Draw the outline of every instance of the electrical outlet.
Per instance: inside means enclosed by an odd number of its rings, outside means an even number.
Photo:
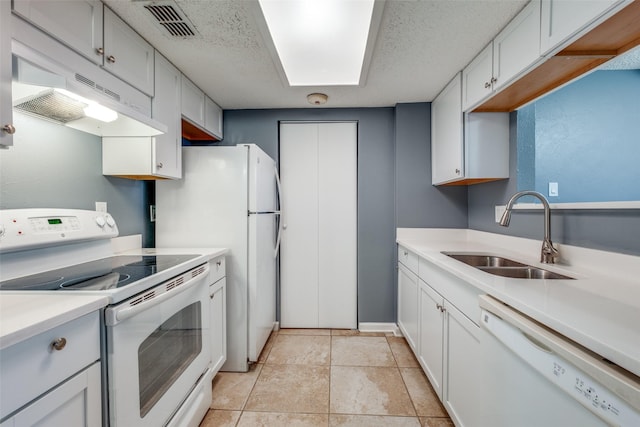
[[[499,223],[506,209],[506,206],[504,205],[500,206],[495,206],[495,222],[498,223]]]
[[[150,222],[155,222],[156,218],[156,207],[155,205],[151,205],[149,206],[150,210]]]
[[[105,213],[109,212],[107,210],[107,202],[95,202],[95,210],[98,212]]]

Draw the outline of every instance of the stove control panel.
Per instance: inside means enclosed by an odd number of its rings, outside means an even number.
[[[110,214],[102,212],[83,210],[59,209],[12,209],[10,210],[0,210],[0,253],[4,253],[59,245],[64,244],[117,237],[118,233],[117,224]]]

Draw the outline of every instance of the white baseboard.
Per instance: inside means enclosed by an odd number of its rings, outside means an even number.
[[[362,322],[358,324],[358,329],[362,332],[377,332],[392,333],[396,336],[403,336],[399,329],[396,323],[391,322],[387,323],[369,322]]]

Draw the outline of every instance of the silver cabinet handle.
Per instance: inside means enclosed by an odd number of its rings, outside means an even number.
[[[116,58],[112,55],[110,55],[107,57],[107,61],[111,63],[115,63],[116,62]]]
[[[487,89],[491,87],[491,83],[489,82],[485,82],[484,88],[485,87]]]
[[[460,169],[456,168],[455,171],[456,174],[460,174]]]
[[[67,343],[67,342],[66,338],[62,337],[56,339],[51,343],[51,347],[53,350],[60,351],[64,349]]]
[[[157,164],[157,168],[159,169],[163,167],[163,163],[161,162]]]
[[[491,83],[494,84],[497,82],[497,78],[493,77],[491,79]]]
[[[16,129],[15,128],[12,124],[7,124],[2,127],[2,131],[6,133],[11,135],[15,133]]]
[[[222,263],[222,261],[217,261],[216,264],[219,268],[220,267]]]
[[[104,49],[101,47],[100,47],[96,49],[96,54],[100,56],[103,56],[104,54]]]

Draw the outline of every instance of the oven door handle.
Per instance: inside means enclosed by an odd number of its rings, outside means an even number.
[[[182,284],[160,294],[156,296],[153,296],[148,299],[144,299],[145,294],[150,294],[152,289],[142,294],[143,298],[142,302],[132,305],[125,303],[105,309],[105,324],[108,326],[113,326],[128,319],[173,297],[179,293],[183,292],[199,284],[208,276],[209,265],[207,262],[203,273],[186,281]]]

